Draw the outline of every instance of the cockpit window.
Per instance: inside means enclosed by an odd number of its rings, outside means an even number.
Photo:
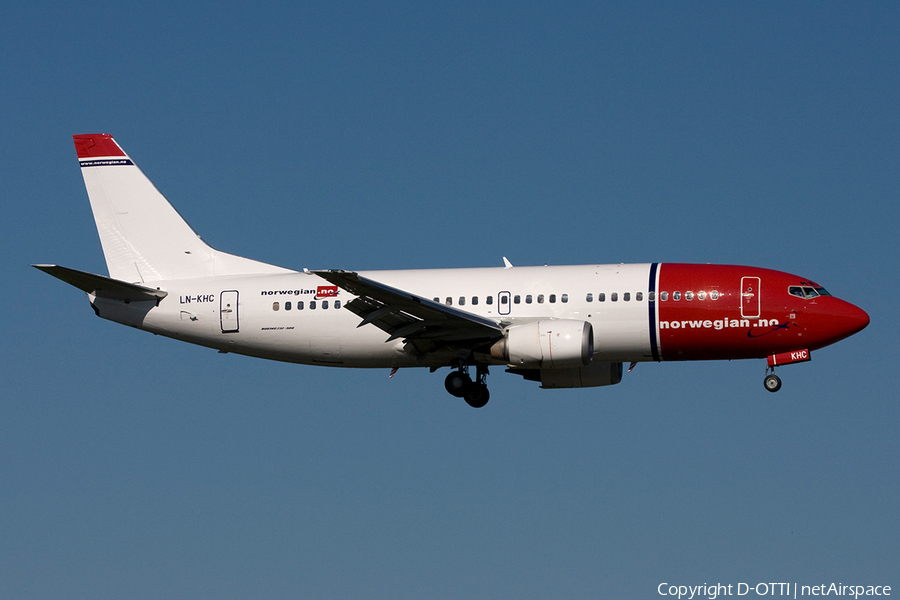
[[[804,299],[811,299],[820,296],[831,296],[823,287],[801,286],[789,286],[789,294]]]

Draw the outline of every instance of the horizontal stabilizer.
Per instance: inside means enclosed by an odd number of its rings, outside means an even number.
[[[169,295],[166,291],[146,287],[56,265],[31,265],[36,268],[57,278],[83,291],[96,297],[128,302],[137,301],[157,301]]]

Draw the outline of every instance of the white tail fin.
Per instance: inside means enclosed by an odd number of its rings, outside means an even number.
[[[284,273],[290,270],[216,251],[203,242],[171,205],[132,161],[109,134],[73,135],[78,157],[109,272],[110,278],[133,283],[239,274]]]

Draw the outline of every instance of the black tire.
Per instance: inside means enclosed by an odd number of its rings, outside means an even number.
[[[452,371],[445,380],[445,387],[448,393],[449,393],[455,397],[461,398],[465,396],[468,390],[472,385],[471,379],[466,373],[458,371]]]
[[[466,403],[473,408],[482,408],[488,403],[490,395],[487,386],[482,383],[472,383],[469,387],[464,396]]]
[[[765,377],[764,381],[764,385],[767,391],[772,392],[776,392],[781,389],[782,383],[780,379],[777,375],[771,374]]]

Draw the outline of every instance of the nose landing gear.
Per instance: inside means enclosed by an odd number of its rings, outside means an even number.
[[[764,379],[764,386],[768,392],[776,392],[781,389],[782,383],[779,377],[773,373],[767,375]]]
[[[774,374],[775,366],[779,366],[783,365],[811,361],[811,352],[807,349],[801,349],[772,355],[767,358],[767,374],[764,380],[764,385],[767,390],[771,392],[777,392],[781,387],[781,379]]]
[[[781,379],[774,373],[774,366],[768,366],[767,369],[767,374],[764,379],[764,386],[766,390],[773,393],[778,391],[781,389],[782,383]]]
[[[470,407],[477,408],[483,408],[487,403],[490,396],[489,391],[485,382],[488,371],[487,365],[477,365],[477,374],[474,382],[468,374],[468,364],[462,364],[457,371],[452,371],[445,380],[445,388],[451,395],[463,398]]]

